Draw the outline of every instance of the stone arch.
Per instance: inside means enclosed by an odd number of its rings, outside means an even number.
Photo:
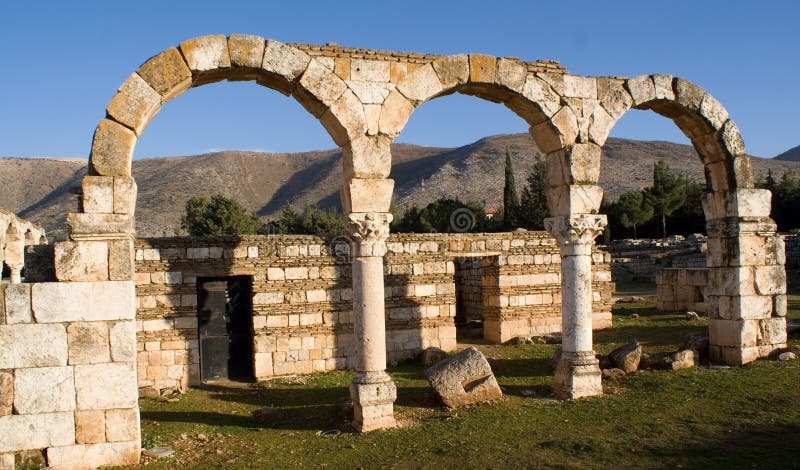
[[[105,118],[99,123],[94,134],[89,163],[89,176],[130,177],[133,151],[138,138],[163,104],[191,88],[223,80],[236,81],[251,81],[294,97],[302,106],[318,119],[337,145],[345,146],[354,138],[363,134],[366,128],[363,107],[354,94],[324,61],[310,56],[297,47],[256,36],[244,35],[214,35],[198,37],[182,42],[179,46],[167,49],[146,61],[124,82],[107,106]],[[126,213],[133,214],[133,207],[128,207]]]
[[[456,92],[474,96],[506,106],[530,125],[530,132],[538,147],[545,153],[564,147],[573,141],[572,129],[567,126],[559,126],[572,111],[564,103],[558,89],[559,73],[541,73],[529,71],[528,65],[516,58],[499,58],[482,54],[459,54],[440,57],[410,73],[387,98],[382,107],[379,124],[380,133],[390,136],[392,140],[398,136],[416,108],[427,101]]]

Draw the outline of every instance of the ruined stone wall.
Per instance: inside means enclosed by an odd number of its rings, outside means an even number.
[[[465,257],[461,258],[455,258],[455,275],[457,314],[459,321],[463,316],[463,322],[467,323],[471,321],[481,321],[483,318],[484,300],[483,291],[483,281],[484,273],[483,264],[484,258],[480,257]]]
[[[662,270],[656,275],[657,293],[657,301],[656,308],[660,310],[688,310],[703,313],[708,312],[705,300],[707,294],[708,268],[667,268]]]
[[[314,236],[249,236],[241,237],[139,239],[136,243],[136,273],[139,386],[151,390],[173,390],[199,383],[199,355],[196,282],[198,277],[252,275],[255,378],[262,379],[279,375],[300,374],[354,367],[356,349],[352,321],[351,267],[346,243],[341,239],[328,243]],[[454,318],[456,310],[455,259],[481,259],[482,305],[486,338],[497,341],[561,330],[559,258],[554,240],[543,231],[487,234],[394,234],[388,239],[385,263],[385,292],[388,359],[393,362],[416,356],[423,348],[436,347],[451,351],[457,345]],[[595,316],[597,328],[609,326],[611,288],[608,254],[596,253],[595,280]]]
[[[14,468],[15,454],[35,454],[50,467],[67,468],[130,464],[138,461],[140,432],[135,371],[136,349],[134,312],[135,294],[133,282],[3,283],[0,287],[0,406],[0,468]]]
[[[615,279],[630,279],[654,282],[659,271],[666,268],[701,268],[706,266],[706,253],[707,249],[705,239],[702,235],[693,235],[687,238],[676,236],[665,239],[627,239],[614,241],[607,247],[613,258],[612,271]]]

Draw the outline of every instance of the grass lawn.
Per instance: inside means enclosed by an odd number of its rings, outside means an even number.
[[[156,468],[473,468],[800,468],[800,361],[762,360],[744,367],[717,371],[704,367],[680,371],[642,371],[613,383],[618,393],[570,402],[547,400],[552,376],[549,361],[555,346],[538,344],[509,346],[477,345],[487,356],[506,395],[496,402],[451,411],[436,405],[420,365],[411,362],[388,370],[398,385],[398,400],[394,409],[400,428],[361,435],[344,432],[335,438],[321,438],[316,432],[341,427],[333,402],[345,395],[352,373],[342,372],[312,375],[303,383],[277,380],[255,385],[193,388],[175,402],[146,399],[140,400],[144,447],[167,445],[175,447],[175,456],[159,460],[145,458],[142,464]],[[653,300],[615,306],[614,328],[595,333],[596,349],[600,355],[629,340],[638,339],[647,352],[675,350],[689,332],[705,332],[707,321],[688,322],[681,313],[660,313],[653,308]],[[280,408],[280,416],[270,424],[261,424],[250,417],[252,411],[266,405]],[[790,297],[790,317],[800,318],[800,296]],[[526,396],[532,389],[538,396]]]

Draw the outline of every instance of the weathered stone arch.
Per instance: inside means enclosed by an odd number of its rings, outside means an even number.
[[[387,98],[381,111],[379,131],[393,139],[397,137],[416,108],[427,101],[457,92],[474,96],[490,101],[503,104],[529,124],[530,132],[540,149],[547,153],[553,148],[561,148],[574,140],[569,128],[559,126],[560,117],[571,112],[563,104],[557,85],[559,74],[532,72],[525,63],[515,58],[501,58],[480,54],[460,54],[440,57],[410,73]]]
[[[90,176],[129,177],[133,151],[138,138],[163,104],[183,93],[190,88],[223,80],[236,81],[253,80],[262,85],[292,96],[306,109],[319,120],[337,145],[346,146],[351,139],[364,134],[366,127],[363,107],[349,88],[323,61],[312,57],[296,47],[256,36],[242,35],[197,37],[183,42],[177,47],[167,49],[145,62],[123,84],[108,105],[106,118],[100,121],[94,135],[89,164]]]

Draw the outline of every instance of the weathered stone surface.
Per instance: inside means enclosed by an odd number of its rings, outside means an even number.
[[[111,357],[114,362],[132,361],[136,359],[136,339],[135,322],[131,320],[117,322],[110,328],[110,337]]]
[[[496,79],[496,58],[493,56],[482,54],[469,54],[469,82],[482,83],[494,83]]]
[[[388,177],[391,169],[391,160],[390,139],[385,136],[366,136],[350,141],[348,145],[342,148],[342,152],[344,176],[346,180],[352,178],[379,179]]]
[[[693,112],[699,112],[701,108],[701,104],[705,93],[703,89],[681,78],[676,78],[674,85],[674,89],[676,93],[676,101],[687,110]]]
[[[596,184],[600,175],[601,149],[598,145],[590,144],[575,144],[563,149],[551,153],[546,156],[548,183],[551,187],[556,187],[573,184]]]
[[[595,185],[571,185],[554,188],[547,191],[548,205],[550,212],[553,216],[562,215],[590,214],[595,213],[599,210],[599,206],[602,199],[602,188]]]
[[[113,466],[132,465],[139,462],[140,447],[138,441],[105,443],[85,445],[71,445],[60,447],[51,447],[47,449],[47,457],[48,465],[56,470],[63,469],[89,469],[104,466]]]
[[[579,130],[577,118],[575,114],[570,107],[564,106],[551,118],[551,122],[560,135],[560,145],[562,148],[574,143],[578,136]],[[547,149],[551,151],[556,149]]]
[[[417,69],[406,77],[404,81],[399,84],[397,90],[412,102],[418,104],[428,100],[440,93],[445,89],[439,80],[437,74],[431,63]]]
[[[388,96],[382,107],[379,122],[379,132],[392,136],[398,135],[402,130],[414,110],[414,105],[398,91],[394,90]]]
[[[309,63],[299,82],[299,88],[295,95],[298,100],[307,110],[317,117],[321,117],[329,107],[333,105],[348,89],[347,85],[329,69],[322,64],[318,59],[313,59]]]
[[[597,88],[596,79],[589,77],[585,77],[569,75],[564,75],[564,85],[565,87],[564,96],[569,97],[587,99],[597,99]]]
[[[262,67],[266,44],[263,37],[251,35],[233,34],[228,37],[228,47],[230,58],[230,64],[234,67],[242,67],[256,69]]]
[[[227,38],[222,35],[209,35],[191,39],[180,43],[180,49],[193,76],[192,82],[194,86],[201,84],[222,80],[227,72],[220,69],[228,69],[231,65]]]
[[[132,281],[134,273],[134,259],[133,242],[129,239],[123,239],[119,240],[113,240],[108,242],[108,278],[112,281]]]
[[[0,441],[0,453],[34,449],[41,449],[56,446],[62,446],[71,444],[75,442],[75,434],[73,412],[58,412],[54,413],[27,415],[13,415],[0,417],[0,436],[4,436]]]
[[[700,107],[700,114],[703,116],[713,129],[717,130],[722,128],[723,124],[728,120],[728,112],[718,101],[709,94],[705,93],[702,99]]]
[[[135,287],[133,281],[110,281],[101,283],[89,282],[51,283],[38,283],[33,285],[32,292],[32,301],[34,318],[40,323],[49,323],[78,321],[129,320],[133,319],[135,315]]]
[[[453,408],[479,402],[489,401],[499,398],[502,394],[490,367],[484,356],[477,349],[470,347],[427,369],[426,374],[433,388],[446,406]]]
[[[90,444],[106,442],[106,436],[105,413],[103,410],[84,410],[75,412],[76,440],[77,444]]]
[[[423,366],[427,368],[445,359],[447,356],[446,352],[436,347],[429,347],[424,350],[421,355],[421,361]]]
[[[104,241],[80,241],[76,242],[60,242],[55,245],[55,270],[56,278],[61,281],[103,281],[108,280],[108,244]]]
[[[14,470],[14,468],[21,469],[39,469],[48,468],[44,452],[38,449],[22,451],[15,454],[10,470]]]
[[[353,408],[353,418],[352,425],[358,432],[366,432],[378,429],[386,429],[396,427],[396,422],[393,415],[393,404],[397,396],[396,386],[384,372],[370,373],[359,373],[349,387]],[[369,378],[376,375],[376,379]]]
[[[137,408],[128,408],[126,409],[119,409],[107,410],[105,413],[105,437],[108,442],[131,441],[137,440],[140,434],[139,413]]]
[[[522,91],[523,96],[534,102],[544,115],[549,117],[554,115],[560,109],[561,105],[560,97],[556,91],[554,91],[548,83],[540,78],[533,75],[527,75]],[[533,124],[530,119],[526,119],[529,123]],[[547,152],[546,150],[541,149],[542,151]]]
[[[136,372],[133,363],[107,363],[103,364],[81,365],[75,366],[75,381],[77,409],[81,410],[125,408],[132,408],[137,405],[138,391],[136,380]]]
[[[720,133],[722,144],[729,155],[734,156],[743,155],[745,151],[745,146],[737,126],[733,121],[729,120],[723,124],[721,135]]]
[[[352,59],[350,62],[350,79],[355,80],[360,80],[374,82],[390,82],[390,63],[385,61],[357,59]]]
[[[12,411],[14,395],[14,389],[13,376],[11,372],[0,371],[0,417],[10,415]]]
[[[608,369],[602,369],[602,376],[603,380],[617,380],[623,378],[628,374],[624,370],[617,368],[610,368]]]
[[[613,119],[617,120],[628,111],[633,104],[633,100],[624,86],[625,81],[611,78],[597,78],[598,96],[601,105]]]
[[[388,212],[391,204],[391,200],[394,186],[394,181],[390,179],[352,179],[342,188],[342,200],[347,212]]]
[[[268,40],[266,46],[262,65],[262,69],[268,73],[271,79],[267,79],[259,77],[258,83],[278,90],[289,95],[292,89],[291,83],[305,71],[311,59],[308,55],[303,52],[285,44],[272,40]]]
[[[438,59],[432,63],[434,69],[442,86],[447,89],[466,83],[469,77],[470,71],[469,60],[467,54],[459,54],[443,57]]]
[[[648,75],[643,75],[630,79],[626,82],[627,88],[633,101],[633,106],[636,107],[653,100],[656,98],[656,89],[652,77]]]
[[[69,367],[42,367],[38,368],[25,368],[16,370],[14,380],[14,408],[18,414],[27,414],[48,413],[62,411],[71,411],[75,409],[75,396],[73,370]]]
[[[167,101],[181,94],[185,91],[190,88],[192,77],[190,70],[177,48],[170,48],[153,57],[146,62],[137,70],[137,74],[147,82],[161,97],[162,103]]]
[[[117,214],[132,214],[135,212],[135,208],[137,193],[137,186],[133,178],[124,176],[115,176],[113,184],[113,212]]]
[[[114,178],[110,176],[85,176],[82,181],[82,208],[84,212],[101,213],[109,213],[113,212],[113,190]]]
[[[669,75],[656,74],[652,76],[655,88],[655,99],[669,101],[675,101],[675,95],[673,89],[673,77]]]
[[[94,134],[90,159],[90,169],[93,174],[105,176],[130,176],[132,157],[137,138],[134,132],[123,125],[109,119],[103,119],[99,123]]]
[[[497,60],[497,83],[510,89],[521,93],[527,77],[527,69],[523,63],[518,59],[514,58],[501,58]]]
[[[3,286],[5,290],[5,319],[7,324],[29,323],[33,323],[31,305],[31,284],[23,283],[16,283]]]
[[[71,230],[72,238],[77,241],[85,238],[91,240],[95,239],[100,235],[116,235],[122,238],[126,236],[134,233],[134,219],[131,214],[109,214],[87,213],[70,213],[67,217],[67,223]]]
[[[365,135],[367,130],[366,118],[364,112],[363,105],[351,90],[346,90],[330,107],[321,117],[320,121],[338,146],[343,146],[352,140],[357,139]]]
[[[151,120],[161,109],[161,95],[137,73],[133,73],[122,85],[107,107],[106,112],[110,117],[134,131],[139,136]]]
[[[67,336],[65,326],[61,325],[20,324],[16,325],[0,325],[0,369],[28,368],[35,367],[62,366],[67,364]]]
[[[69,353],[69,365],[102,363],[110,361],[109,333],[107,324],[103,322],[77,322],[69,324],[67,328]]]
[[[780,353],[776,358],[780,361],[791,361],[797,359],[797,355],[794,352],[788,351]]]
[[[690,349],[679,351],[670,355],[670,369],[675,370],[686,369],[696,367],[699,361],[696,352]]]
[[[614,350],[609,354],[609,358],[616,367],[628,374],[634,373],[638,369],[641,358],[642,352],[641,346],[635,340],[634,342],[626,344]]]

